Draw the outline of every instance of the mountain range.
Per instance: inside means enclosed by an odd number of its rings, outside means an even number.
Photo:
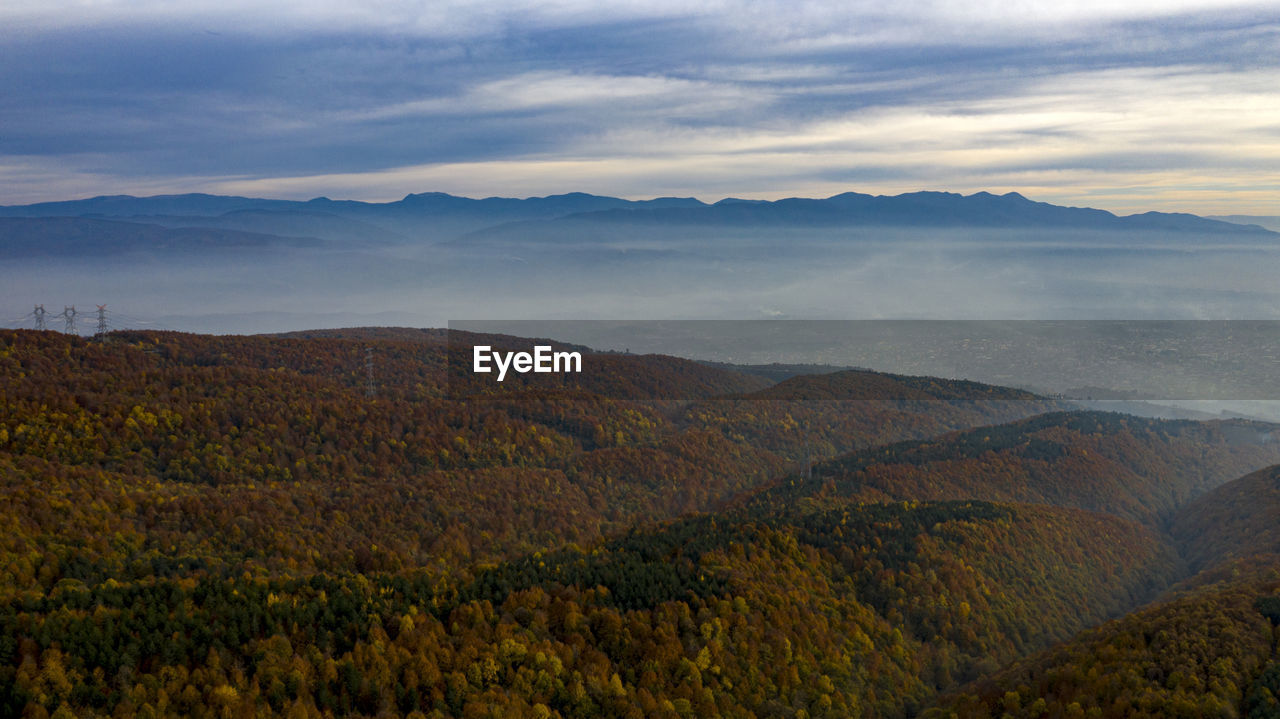
[[[579,193],[517,199],[495,197],[475,199],[434,192],[408,195],[398,201],[381,203],[321,198],[304,201],[194,194],[136,197],[125,195],[0,207],[0,218],[29,218],[27,223],[0,222],[5,255],[22,254],[16,247],[30,242],[58,242],[77,234],[98,233],[130,248],[152,243],[183,242],[181,234],[163,240],[153,230],[123,228],[117,223],[174,229],[200,228],[221,233],[225,243],[241,247],[246,239],[236,233],[313,238],[332,242],[387,245],[444,243],[455,239],[467,243],[498,237],[539,239],[548,234],[575,234],[586,226],[598,230],[619,227],[658,229],[681,226],[707,232],[717,228],[842,228],[875,227],[1018,228],[1189,233],[1262,236],[1277,234],[1256,224],[1241,224],[1180,213],[1153,212],[1124,216],[1097,209],[1059,206],[1030,200],[1015,192],[999,195],[981,192],[967,196],[949,192],[917,192],[888,197],[849,192],[822,199],[792,198],[770,201],[727,198],[710,205],[693,198],[665,197],[641,201]],[[111,220],[112,226],[73,223],[66,218],[80,218],[83,222]],[[212,242],[218,236],[204,234],[201,242]],[[117,239],[124,230],[130,239]]]
[[[893,196],[846,193],[823,199],[723,200],[710,204],[691,198],[664,197],[641,201],[581,193],[525,198],[464,198],[441,193],[412,194],[390,203],[318,198],[306,201],[193,194],[146,197],[114,196],[0,208],[0,304],[9,307],[13,326],[31,326],[30,307],[103,304],[162,326],[217,332],[268,332],[357,325],[439,326],[458,318],[748,319],[941,317],[1070,318],[1270,317],[1277,305],[1270,279],[1280,266],[1276,233],[1263,227],[1180,214],[1152,213],[1122,216],[1096,209],[1061,207],[1009,194],[922,192]],[[823,362],[876,367],[833,356]]]

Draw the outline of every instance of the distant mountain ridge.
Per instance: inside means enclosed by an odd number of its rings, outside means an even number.
[[[887,197],[849,192],[822,199],[790,198],[773,201],[746,201],[731,198],[695,207],[626,207],[579,214],[565,219],[653,224],[722,225],[779,225],[825,227],[858,226],[951,227],[1043,227],[1100,230],[1151,230],[1238,234],[1276,234],[1258,225],[1243,225],[1181,213],[1150,212],[1122,217],[1100,209],[1068,207],[1030,200],[1016,192],[999,195],[981,192],[966,196],[955,193],[926,191]]]
[[[246,210],[329,212],[340,215],[358,212],[474,213],[494,216],[551,217],[625,207],[678,207],[707,206],[697,199],[666,197],[640,201],[576,192],[542,197],[516,198],[492,197],[477,199],[437,192],[409,193],[400,200],[380,203],[319,197],[304,201],[215,195],[200,193],[147,196],[118,195],[0,207],[0,216],[25,217],[81,216],[124,217],[143,215],[180,215],[209,217]]]
[[[381,203],[319,197],[306,201],[195,194],[136,197],[124,195],[0,207],[0,217],[44,218],[75,217],[143,222],[171,227],[207,227],[285,236],[442,242],[473,233],[511,235],[534,224],[546,231],[548,223],[645,226],[738,227],[933,227],[1040,228],[1262,235],[1278,234],[1258,225],[1233,223],[1181,213],[1150,212],[1126,216],[1091,208],[1065,207],[1031,200],[1014,191],[1000,196],[983,191],[970,195],[928,191],[889,196],[847,192],[823,199],[789,198],[772,201],[727,198],[710,205],[694,198],[667,197],[638,201],[579,192],[521,199],[497,197],[477,199],[436,192],[410,194],[397,201]],[[317,231],[326,218],[331,218],[332,232]],[[289,221],[296,220],[299,230],[290,230]]]
[[[1280,216],[1241,215],[1205,216],[1210,219],[1246,225],[1255,225],[1275,231],[1280,231]]]

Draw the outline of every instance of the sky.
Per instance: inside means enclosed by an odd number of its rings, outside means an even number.
[[[1280,3],[1247,1],[1151,2],[1006,0],[874,2],[599,0],[378,2],[203,0],[6,0],[0,7],[0,205],[112,194],[218,193],[303,199],[319,196],[384,201],[417,192],[520,197],[578,191],[626,197],[823,197],[847,191],[890,194],[920,190],[1019,192],[1037,200],[1130,213],[1152,210],[1218,214],[1280,215]]]

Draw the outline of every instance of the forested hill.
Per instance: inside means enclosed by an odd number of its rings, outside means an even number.
[[[47,589],[61,577],[60,565],[93,566],[92,576],[107,577],[126,560],[98,544],[80,545],[94,522],[136,538],[128,562],[194,555],[231,566],[353,571],[371,568],[452,567],[597,537],[632,524],[709,508],[794,467],[795,426],[768,421],[783,406],[750,400],[705,403],[616,401],[588,393],[571,400],[550,395],[501,398],[470,404],[445,400],[444,347],[438,343],[407,340],[294,339],[121,332],[102,344],[45,331],[0,333],[0,381],[6,402],[0,408],[0,443],[11,499],[8,510],[27,528],[10,539],[25,552],[36,552],[9,587]],[[874,403],[854,403],[830,429],[831,451],[939,432],[1035,412],[1035,402],[988,406],[978,402],[934,414],[928,405],[883,408]],[[617,373],[589,378],[603,382],[689,382],[707,392],[741,391],[763,381],[670,358],[612,356]],[[77,509],[66,516],[49,508],[52,485]],[[375,397],[367,398],[366,346],[374,350]],[[220,531],[229,517],[236,520],[235,532]],[[826,405],[813,410],[823,416],[838,410]],[[749,412],[766,412],[753,423]]]
[[[1260,554],[1280,554],[1280,466],[1273,466],[1228,483],[1193,502],[1178,514],[1172,528],[1173,535],[1185,544],[1188,556],[1198,569]]]
[[[916,499],[977,499],[1036,503],[1103,511],[1156,526],[1172,518],[1174,512],[1192,498],[1260,466],[1280,462],[1276,425],[1240,420],[1201,422],[1151,419],[1104,412],[1056,412],[995,426],[963,431],[926,440],[885,445],[828,461],[814,467],[807,482],[790,476],[753,501],[761,503],[790,504],[800,502],[819,504]]]
[[[862,370],[844,370],[835,372],[794,376],[752,394],[753,399],[817,400],[982,400],[1029,401],[1044,399],[1026,391],[963,380],[952,380],[930,377],[908,376]]]
[[[1277,535],[1279,466],[1272,466],[1225,484],[1189,503],[1176,514],[1171,524],[1171,536],[1194,575],[1176,585],[1151,606],[1096,628],[1056,647],[1016,662],[1004,671],[976,681],[944,698],[927,717],[1052,716],[1158,717],[1178,716],[1271,717],[1280,716],[1280,540]]]
[[[360,329],[276,338],[116,332],[100,343],[50,332],[0,331],[0,335],[0,716],[400,716],[627,717],[914,716],[941,702],[981,717],[1033,704],[1043,667],[1088,667],[1092,657],[1146,667],[1115,652],[1158,635],[1174,643],[1228,626],[1239,648],[1187,653],[1178,686],[1216,711],[1238,711],[1267,664],[1254,599],[1269,590],[1274,561],[1254,556],[1246,569],[1215,565],[1187,584],[1198,519],[1230,484],[1187,505],[1199,493],[1280,459],[1273,426],[1241,422],[1168,422],[1060,409],[1014,390],[859,372],[795,379],[765,388],[760,379],[667,357],[612,355],[575,387],[449,400],[447,346],[439,331]],[[1127,679],[1122,692],[1091,684],[1093,707],[1108,707],[1140,685]],[[681,399],[619,399],[627,391],[658,388],[687,394]],[[1137,614],[1128,614],[1180,582],[1182,589]],[[370,397],[366,357],[376,368]]]
[[[939,707],[923,714],[930,719],[994,717],[1096,716],[1112,718],[1213,717],[1271,717],[1280,709],[1280,668],[1275,649],[1276,622],[1280,621],[1280,565],[1274,559],[1262,570],[1230,572],[1230,578],[1137,611],[1032,657],[942,700]]]

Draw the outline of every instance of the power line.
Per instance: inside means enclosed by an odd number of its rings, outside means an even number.
[[[0,321],[0,326],[8,326],[15,329],[27,326],[39,331],[49,330],[53,320],[62,320],[62,331],[67,334],[79,334],[78,320],[86,313],[79,312],[75,305],[66,305],[61,313],[55,314],[49,312],[43,304],[34,304],[32,310],[25,314],[5,322]],[[146,320],[134,317],[115,311],[109,310],[107,304],[96,305],[93,338],[100,339],[114,330],[125,329],[155,329],[179,331],[156,320]]]
[[[112,311],[111,314],[114,323],[117,328],[154,329],[173,331],[181,331],[156,320],[147,320],[139,318],[116,311]]]

